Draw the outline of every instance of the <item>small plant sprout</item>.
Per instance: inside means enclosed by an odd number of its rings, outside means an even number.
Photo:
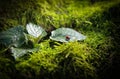
[[[29,52],[32,52],[37,51],[38,47],[32,46],[33,45],[37,44],[41,38],[42,38],[47,35],[47,34],[43,28],[37,25],[30,23],[26,25],[26,29],[22,26],[17,26],[7,30],[8,31],[1,32],[0,35],[1,35],[0,38],[0,44],[1,44],[5,46],[10,48],[9,49],[11,50],[11,54],[12,52],[15,59],[20,57]],[[27,34],[26,32],[27,30]]]
[[[35,44],[38,44],[41,39],[47,35],[46,31],[41,27],[32,23],[28,23],[26,26],[26,30],[23,26],[19,26],[6,30],[8,31],[2,32],[0,33],[1,37],[0,38],[0,44],[2,44],[6,46],[7,48],[7,46],[10,47],[11,53],[12,51],[14,58],[15,56],[15,59],[20,57],[29,52],[33,52],[38,51],[36,50],[40,48],[35,46],[37,45]],[[65,42],[80,40],[83,40],[87,37],[78,32],[72,29],[68,28],[59,28],[51,32],[50,40],[51,39],[56,41]]]

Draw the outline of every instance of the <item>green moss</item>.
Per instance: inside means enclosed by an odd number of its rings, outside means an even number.
[[[26,73],[27,71],[26,69],[30,67],[30,69],[32,69],[36,74],[37,75],[41,75],[41,74],[41,73],[44,68],[46,72],[47,70],[47,75],[52,75],[52,77],[57,76],[54,74],[58,74],[62,75],[57,77],[59,77],[64,76],[61,78],[69,78],[70,75],[73,78],[82,78],[86,77],[86,78],[90,76],[91,77],[95,77],[96,73],[95,75],[95,67],[91,65],[94,63],[89,61],[91,61],[95,58],[91,56],[93,53],[96,58],[97,54],[95,56],[95,51],[90,48],[90,47],[85,44],[82,43],[82,44],[78,42],[73,42],[66,44],[61,44],[57,43],[57,45],[54,45],[54,49],[50,47],[49,41],[45,41],[47,42],[44,42],[40,44],[39,44],[41,48],[38,52],[34,52],[34,53],[30,55],[30,58],[26,60],[22,60],[22,62],[21,62],[16,65],[19,70],[21,71],[21,68],[26,71],[23,72]],[[46,76],[45,75],[45,73],[44,72],[44,75],[43,73],[42,75]],[[83,72],[85,73],[82,73]]]
[[[80,79],[78,78],[85,79],[94,79],[98,78],[98,76],[101,78],[105,76],[101,73],[105,71],[110,67],[112,61],[111,60],[114,52],[118,53],[120,47],[119,46],[119,20],[115,21],[115,14],[109,13],[112,7],[118,4],[119,2],[114,1],[108,2],[107,1],[97,2],[93,4],[90,3],[89,0],[85,1],[84,0],[80,1],[76,0],[69,1],[69,0],[29,0],[23,1],[25,0],[20,0],[16,1],[12,0],[11,5],[6,4],[6,6],[2,5],[6,3],[1,4],[2,8],[7,8],[3,10],[3,9],[0,8],[0,12],[5,12],[0,15],[0,30],[6,30],[6,29],[20,24],[25,26],[28,22],[32,22],[41,26],[48,30],[52,27],[58,28],[61,27],[69,27],[74,29],[82,33],[88,37],[83,41],[77,42],[63,43],[59,43],[54,41],[48,40],[41,41],[37,46],[41,47],[40,48],[38,52],[33,52],[26,57],[26,56],[17,60],[16,61],[16,67],[15,67],[20,74],[18,74],[20,77],[30,79]],[[1,57],[0,62],[1,63],[5,64],[4,65],[0,65],[1,70],[4,66],[8,68],[8,70],[11,69],[8,72],[12,73],[12,69],[14,70],[11,66],[15,65],[10,63],[7,67],[4,62],[11,63],[7,61],[4,61]],[[6,75],[6,79],[11,76],[5,73],[7,73],[5,69],[4,71],[6,72],[0,73],[0,75]],[[2,53],[0,56],[4,57],[3,56]]]
[[[15,67],[14,62],[12,62],[9,58],[5,58],[0,56],[0,79],[9,79],[14,78],[15,71],[16,71]]]
[[[18,24],[17,20],[11,19],[2,19],[1,18],[0,23],[2,26],[1,25],[0,30],[5,30],[12,27],[19,25]]]

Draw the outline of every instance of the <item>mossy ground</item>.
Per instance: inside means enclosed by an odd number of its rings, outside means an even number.
[[[40,48],[38,52],[32,52],[32,53],[28,55],[15,60],[13,58],[9,52],[9,50],[0,53],[0,79],[19,79],[23,78],[28,79],[107,79],[111,78],[114,79],[119,76],[117,75],[117,71],[119,71],[119,63],[120,57],[119,59],[120,53],[119,55],[120,43],[119,44],[120,36],[120,7],[120,2],[116,0],[107,1],[101,1],[99,0],[98,2],[92,3],[88,0],[84,1],[84,0],[81,1],[77,0],[42,0],[9,0],[11,1],[4,0],[0,5],[1,6],[0,11],[1,15],[0,16],[0,29],[1,31],[19,25],[23,25],[24,27],[27,23],[32,22],[36,24],[41,25],[48,32],[52,30],[52,28],[67,27],[72,28],[78,31],[87,36],[87,38],[83,41],[74,42],[66,43],[61,43],[46,39],[47,38],[34,46],[39,46]],[[114,74],[111,73],[114,72]]]

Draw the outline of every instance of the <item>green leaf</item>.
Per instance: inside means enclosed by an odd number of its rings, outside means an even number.
[[[56,41],[65,42],[74,41],[78,40],[82,40],[87,39],[85,38],[87,37],[82,34],[72,29],[68,28],[61,28],[57,29],[51,32],[50,40],[51,39]]]
[[[0,33],[0,44],[7,46],[7,47],[12,46],[19,47],[25,42],[24,29],[23,30],[22,26],[19,26],[9,29],[6,31]]]
[[[24,55],[28,53],[37,51],[39,48],[35,47],[37,48],[17,48],[11,47],[11,51],[15,59],[16,59],[23,56]]]
[[[43,37],[47,35],[46,31],[41,27],[37,25],[30,23],[26,25],[27,32],[31,35],[37,38],[39,37]]]

